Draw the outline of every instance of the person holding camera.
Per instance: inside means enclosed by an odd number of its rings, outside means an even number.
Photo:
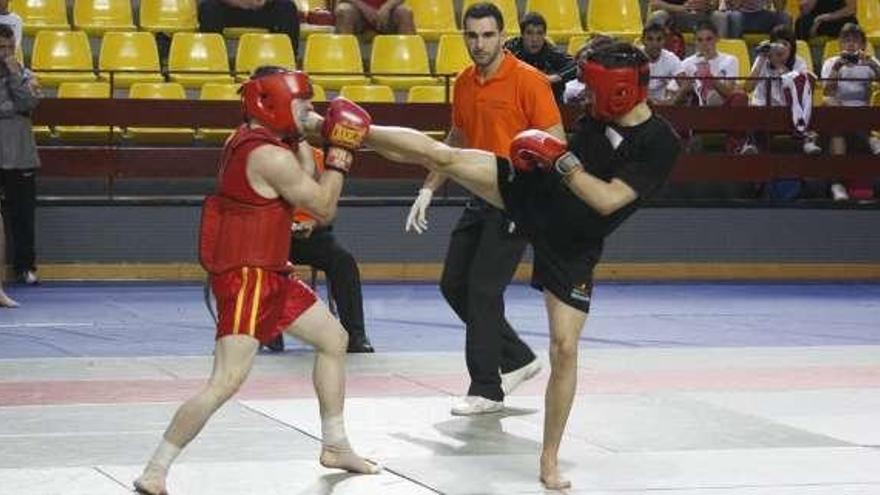
[[[864,31],[856,23],[848,23],[842,27],[839,36],[840,54],[829,58],[823,64],[821,75],[825,81],[824,92],[826,105],[853,107],[868,106],[870,102],[872,81],[880,80],[880,62],[865,51],[867,39]],[[829,146],[831,155],[845,155],[847,151],[847,141],[867,141],[873,154],[880,155],[880,139],[865,132],[850,136],[835,135],[830,138]],[[849,193],[843,183],[837,180],[829,187],[833,200],[840,201],[849,199]]]
[[[759,44],[756,50],[757,56],[744,87],[750,95],[750,106],[792,106],[792,95],[784,90],[783,76],[793,72],[799,75],[804,75],[803,83],[809,84],[808,74],[810,71],[805,60],[796,53],[796,41],[793,31],[786,25],[777,25],[770,33],[770,38]],[[815,132],[809,131],[804,131],[800,133],[803,140],[802,146],[804,153],[813,155],[823,152],[816,142],[817,136]],[[810,105],[812,101],[797,101],[798,105],[805,104]]]
[[[8,217],[13,245],[13,266],[19,281],[28,284],[36,284],[38,280],[36,274],[34,240],[35,234],[36,170],[40,165],[33,133],[30,115],[39,103],[38,87],[32,74],[19,63],[15,56],[15,32],[9,25],[0,24],[0,188],[3,192],[8,206]]]

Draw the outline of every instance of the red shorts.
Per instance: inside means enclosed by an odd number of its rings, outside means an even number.
[[[244,267],[211,276],[210,280],[211,288],[216,298],[219,318],[216,335],[217,339],[227,335],[250,335],[265,344],[270,342],[316,302],[317,297],[310,287],[294,276],[253,267]]]

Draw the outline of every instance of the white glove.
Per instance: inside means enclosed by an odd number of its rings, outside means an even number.
[[[426,212],[431,202],[433,194],[432,190],[428,188],[421,188],[419,193],[412,206],[406,220],[405,229],[408,232],[412,230],[420,234],[427,230],[428,224],[426,217]]]

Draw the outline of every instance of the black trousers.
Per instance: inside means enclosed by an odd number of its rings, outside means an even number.
[[[466,208],[452,233],[441,281],[441,291],[449,304],[466,326],[466,361],[471,380],[468,395],[476,395],[499,401],[503,399],[499,370],[506,372],[522,367],[535,359],[535,354],[517,335],[505,317],[503,295],[505,288],[510,282],[523,255],[527,242],[524,238],[509,233],[509,223],[500,211],[487,205],[480,208]]]
[[[3,192],[6,200],[6,208],[3,215],[8,227],[9,236],[7,238],[8,243],[12,248],[10,260],[17,275],[25,271],[36,270],[35,263],[35,219],[36,197],[36,169],[17,170],[0,170],[0,188]]]
[[[324,271],[330,283],[331,296],[335,302],[340,322],[351,336],[365,337],[365,329],[362,294],[359,270],[354,257],[337,242],[332,232],[332,227],[317,228],[308,238],[293,238],[290,256],[292,263],[308,265]]]
[[[243,9],[232,7],[218,0],[203,0],[199,2],[198,13],[201,32],[221,32],[226,27],[254,27],[265,28],[274,33],[286,34],[290,37],[295,54],[297,53],[300,28],[297,7],[293,0],[268,0],[264,6],[258,10]]]

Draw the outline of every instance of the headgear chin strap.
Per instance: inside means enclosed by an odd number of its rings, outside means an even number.
[[[593,96],[591,108],[591,114],[598,119],[608,121],[613,120],[627,113],[647,98],[647,88],[650,75],[648,63],[632,66],[624,66],[609,68],[591,57],[581,63],[581,73],[582,81],[590,90]]]
[[[254,77],[242,84],[241,90],[243,115],[248,119],[252,118],[259,120],[262,125],[295,141],[300,137],[301,132],[291,108],[291,102],[296,99],[306,100],[312,98],[313,94],[312,88],[308,75],[301,71],[289,71],[283,70],[265,75]]]

